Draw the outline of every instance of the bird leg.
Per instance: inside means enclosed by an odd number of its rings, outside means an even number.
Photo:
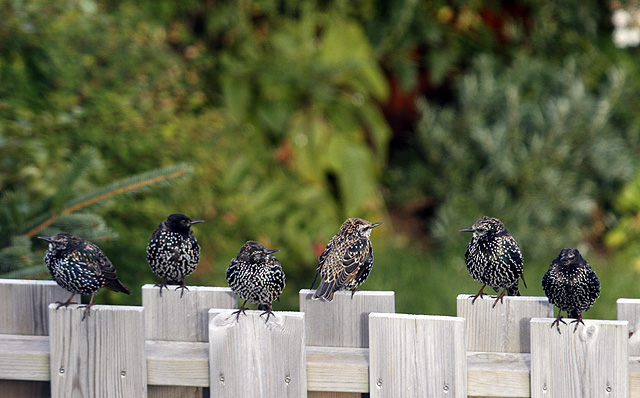
[[[262,316],[266,314],[267,314],[267,317],[265,323],[268,322],[269,317],[272,315],[275,317],[276,317],[275,313],[273,313],[271,304],[269,304],[264,312],[259,315]],[[263,307],[264,308],[259,308],[261,309],[265,308]]]
[[[504,288],[502,292],[500,294],[496,299],[492,307],[493,308],[495,308],[496,305],[499,300],[502,304],[503,302],[503,298],[506,292],[507,288]]]
[[[580,323],[584,325],[584,323],[582,317],[582,310],[579,314],[578,318],[570,322],[571,323],[576,323],[574,330],[574,334],[575,333]]]
[[[245,300],[239,309],[233,312],[232,315],[236,315],[237,319],[238,322],[240,313],[244,314],[246,317],[246,313],[245,312],[247,308],[246,309],[245,305],[248,300]],[[268,321],[268,318],[267,319]]]
[[[559,324],[560,322],[566,325],[566,322],[562,320],[561,312],[559,309],[558,314],[558,315],[555,321],[551,323],[551,329],[555,325],[557,328],[558,333],[561,334],[559,327]]]
[[[163,277],[162,282],[153,286],[158,287],[160,287],[159,293],[161,297],[162,295],[162,289],[165,288],[168,290],[167,281],[166,282],[166,277]]]
[[[184,278],[183,280],[182,278],[181,285],[176,288],[175,290],[182,289],[181,292],[180,298],[182,298],[185,288],[188,292],[189,291],[188,287],[185,284]]]
[[[473,298],[472,303],[473,305],[478,297],[479,297],[482,299],[485,294],[483,291],[486,286],[486,285],[487,284],[483,285],[479,292],[475,295],[470,296],[471,299],[471,297]]]
[[[91,296],[91,298],[89,304],[80,306],[77,308],[85,308],[82,319],[83,322],[88,314],[90,317],[90,307],[94,305],[93,299],[94,300],[95,293],[94,292]]]
[[[74,293],[64,302],[56,301],[57,306],[56,309],[56,310],[60,308],[61,306],[68,307],[68,305],[73,304],[78,304],[75,302],[71,302],[75,295],[75,293]]]
[[[358,291],[358,288],[357,287],[353,289],[352,292],[351,299],[353,299],[353,297],[356,291]]]

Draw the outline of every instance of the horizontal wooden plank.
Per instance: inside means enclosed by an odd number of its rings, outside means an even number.
[[[147,340],[146,345],[147,367],[147,381],[148,385],[175,386],[209,387],[209,344],[202,342],[181,342],[159,341]]]
[[[530,397],[530,354],[467,352],[468,384],[468,396],[501,397]],[[209,386],[208,343],[192,342],[172,342],[147,340],[146,346],[148,385],[167,385],[205,387]],[[307,383],[309,391],[368,392],[369,375],[369,350],[365,348],[307,347]],[[49,363],[49,338],[44,336],[0,335],[0,379],[17,380],[46,381],[50,380]],[[630,396],[640,396],[640,357],[629,357]]]
[[[526,353],[467,352],[467,370],[468,396],[496,397],[530,397],[530,369],[531,355]]]
[[[0,337],[0,379],[38,381],[50,381],[50,345],[48,336],[15,335],[3,334]]]
[[[332,391],[347,392],[368,392],[369,386],[369,349],[365,348],[353,348],[323,347],[307,346],[307,389],[310,391],[323,391],[328,392]]]

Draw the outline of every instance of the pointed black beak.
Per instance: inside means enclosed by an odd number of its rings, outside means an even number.
[[[474,228],[472,227],[467,227],[469,228],[464,228],[459,230],[459,232],[474,232]]]
[[[55,241],[51,238],[53,237],[48,237],[38,236],[37,238],[44,240],[50,243],[54,243]]]
[[[383,224],[383,222],[379,222],[375,223],[371,223],[371,228],[373,228]]]
[[[270,253],[274,253],[279,251],[279,249],[265,249],[265,252]]]
[[[206,221],[204,220],[191,220],[190,222],[190,226],[198,223],[202,223]]]

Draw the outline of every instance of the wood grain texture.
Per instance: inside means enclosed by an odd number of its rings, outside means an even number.
[[[38,381],[50,381],[50,376],[49,356],[50,349],[48,336],[39,336],[9,335],[5,334],[0,336],[0,379]],[[47,384],[47,390],[51,388]]]
[[[38,280],[0,279],[0,334],[11,334],[47,336],[49,332],[48,305],[53,302],[66,300],[71,294],[52,281]],[[21,383],[16,381],[6,382],[0,380],[0,392],[12,397],[32,397],[42,396],[43,391],[48,394],[50,387],[49,382],[29,382]]]
[[[51,394],[53,398],[94,397],[125,397],[129,398],[146,397],[147,391],[147,377],[144,332],[144,311],[142,307],[114,306],[95,305],[91,309],[90,315],[82,322],[84,309],[74,305],[56,310],[56,304],[49,305],[50,333]]]
[[[640,356],[640,299],[619,298],[616,303],[617,315],[617,320],[623,320],[628,322],[628,330],[631,335],[628,341],[629,356]]]
[[[467,368],[465,326],[465,318],[437,316],[371,313],[369,325],[370,347],[370,397],[467,397]]]
[[[629,397],[640,397],[640,357],[633,357],[633,356],[629,358],[629,393],[630,391]]]
[[[145,316],[146,338],[153,340],[180,341],[185,342],[208,342],[209,317],[208,312],[210,308],[237,308],[237,297],[229,287],[216,287],[189,286],[189,290],[185,290],[181,298],[181,289],[175,290],[175,286],[169,286],[169,290],[164,289],[161,297],[159,293],[159,288],[151,284],[142,286],[142,302],[145,309]],[[148,392],[149,398],[167,398],[202,397],[206,394],[201,388],[178,387],[167,385],[162,387],[150,386]]]
[[[50,303],[58,301],[65,302],[71,294],[52,281],[26,280],[0,279],[0,320],[0,334],[48,335],[48,307]]]
[[[531,355],[526,353],[504,353],[482,352],[467,352],[467,374],[468,396],[491,397],[530,397],[530,369]]]
[[[368,392],[369,384],[369,350],[365,348],[314,347],[310,345],[307,349],[307,377],[308,381],[307,390],[315,392],[325,392],[336,391],[337,387],[342,393],[353,392]]]
[[[457,298],[457,316],[465,318],[467,327],[467,350],[474,352],[530,353],[530,318],[553,317],[553,307],[546,297],[530,297],[524,296],[504,297],[503,303],[498,302],[495,307],[492,307],[495,300],[490,297],[480,298],[473,304],[469,294],[459,294]]]
[[[296,312],[276,312],[276,317],[271,316],[267,323],[260,315],[263,311],[246,311],[247,316],[241,315],[238,321],[231,310],[213,309],[209,312],[210,317],[209,332],[210,349],[209,353],[211,389],[211,396],[216,398],[229,397],[245,398],[250,397],[307,397],[306,353],[304,320],[305,314]]]
[[[209,387],[209,344],[202,342],[180,342],[152,341],[150,340],[146,342],[146,349],[148,376],[148,386],[176,386]]]
[[[345,347],[358,348],[368,347],[369,321],[368,315],[372,312],[395,313],[395,295],[393,291],[358,291],[353,295],[348,291],[339,291],[335,293],[335,299],[331,302],[310,299],[315,290],[302,289],[299,293],[300,311],[306,314],[305,320],[308,346]]]
[[[530,397],[530,378],[531,354],[467,352],[467,373],[468,395],[475,397]],[[146,350],[149,386],[156,384],[161,392],[164,387],[183,385],[205,387],[209,386],[209,343],[147,341]],[[307,389],[312,391],[308,396],[331,388],[346,392],[356,392],[365,393],[369,391],[369,349],[325,347],[307,347]],[[49,337],[32,336],[0,335],[0,379],[13,379],[17,380],[2,380],[20,387],[23,383],[19,380],[49,380]],[[629,357],[629,385],[630,397],[640,396],[640,357]],[[39,394],[29,395],[18,393],[17,397],[43,396]],[[49,389],[45,389],[45,396],[49,396]],[[14,391],[24,391],[20,388]]]
[[[189,342],[208,342],[209,308],[237,308],[237,298],[230,288],[214,287],[189,286],[189,290],[184,290],[184,296],[180,297],[181,290],[174,290],[175,286],[170,286],[169,290],[163,288],[163,294],[160,296],[158,287],[149,284],[142,286],[142,303],[145,310],[145,318],[146,338],[152,340],[178,341]]]
[[[361,348],[369,346],[369,320],[368,316],[370,312],[395,313],[395,294],[391,291],[357,291],[354,295],[349,291],[337,291],[332,302],[311,299],[315,290],[302,289],[299,293],[300,311],[305,313],[307,341],[308,346]],[[309,392],[309,398],[359,398],[361,394],[338,392]],[[334,384],[333,389],[324,389],[324,391],[333,391],[337,388]]]
[[[553,319],[545,318],[533,318],[531,322],[531,396],[535,398],[548,397],[629,397],[629,362],[627,352],[627,321],[584,320],[585,325],[578,326],[577,332],[573,333],[574,324],[568,325],[560,325],[561,334],[551,326]]]

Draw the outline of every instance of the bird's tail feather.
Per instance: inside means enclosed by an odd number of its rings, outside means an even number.
[[[519,290],[519,286],[517,281],[516,283],[512,285],[507,287],[507,294],[510,296],[521,296],[521,294]]]
[[[319,299],[330,302],[334,299],[335,287],[335,283],[328,283],[322,280],[321,280],[317,289],[314,294],[312,298],[317,300]]]
[[[107,279],[105,285],[105,287],[111,290],[118,292],[129,294],[131,293],[129,288],[128,288],[120,281],[116,278],[114,279]]]

